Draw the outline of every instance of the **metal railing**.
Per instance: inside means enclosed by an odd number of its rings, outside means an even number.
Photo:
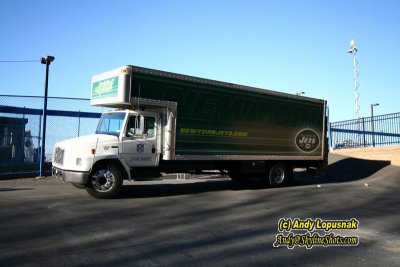
[[[330,123],[330,143],[332,149],[355,148],[364,147],[379,146],[400,145],[400,113],[393,113],[391,114],[382,115],[371,117],[367,117],[356,119]]]

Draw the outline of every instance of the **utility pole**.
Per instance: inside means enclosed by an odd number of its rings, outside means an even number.
[[[55,58],[52,56],[48,56],[45,58],[41,58],[41,64],[45,64],[46,66],[45,87],[44,97],[43,116],[42,141],[40,159],[40,172],[39,177],[44,177],[45,154],[46,133],[47,113],[47,109],[48,89],[49,67],[52,61],[53,62]]]

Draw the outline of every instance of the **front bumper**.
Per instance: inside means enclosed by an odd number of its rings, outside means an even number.
[[[80,172],[70,171],[60,169],[53,167],[52,168],[52,175],[57,178],[64,182],[80,184],[86,185],[89,177],[89,173],[84,172]]]

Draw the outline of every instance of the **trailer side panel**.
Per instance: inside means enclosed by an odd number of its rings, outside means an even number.
[[[213,81],[193,77],[162,72],[153,72],[133,66],[131,96],[132,97],[178,102],[176,144],[176,154],[179,159],[243,159],[251,157],[255,159],[265,160],[272,159],[302,159],[317,160],[323,158],[323,147],[325,139],[324,119],[325,115],[325,102],[321,100],[280,93],[272,91]]]

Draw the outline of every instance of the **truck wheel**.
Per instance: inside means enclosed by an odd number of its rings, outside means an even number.
[[[115,197],[121,189],[123,182],[123,174],[118,166],[112,164],[109,168],[101,167],[95,171],[93,173],[89,178],[88,183],[86,187],[86,191],[92,196],[96,198],[100,198],[107,199]]]
[[[268,174],[268,178],[269,184],[273,187],[281,187],[287,184],[292,175],[292,171],[289,167],[284,164],[280,163],[277,163],[270,167]]]

